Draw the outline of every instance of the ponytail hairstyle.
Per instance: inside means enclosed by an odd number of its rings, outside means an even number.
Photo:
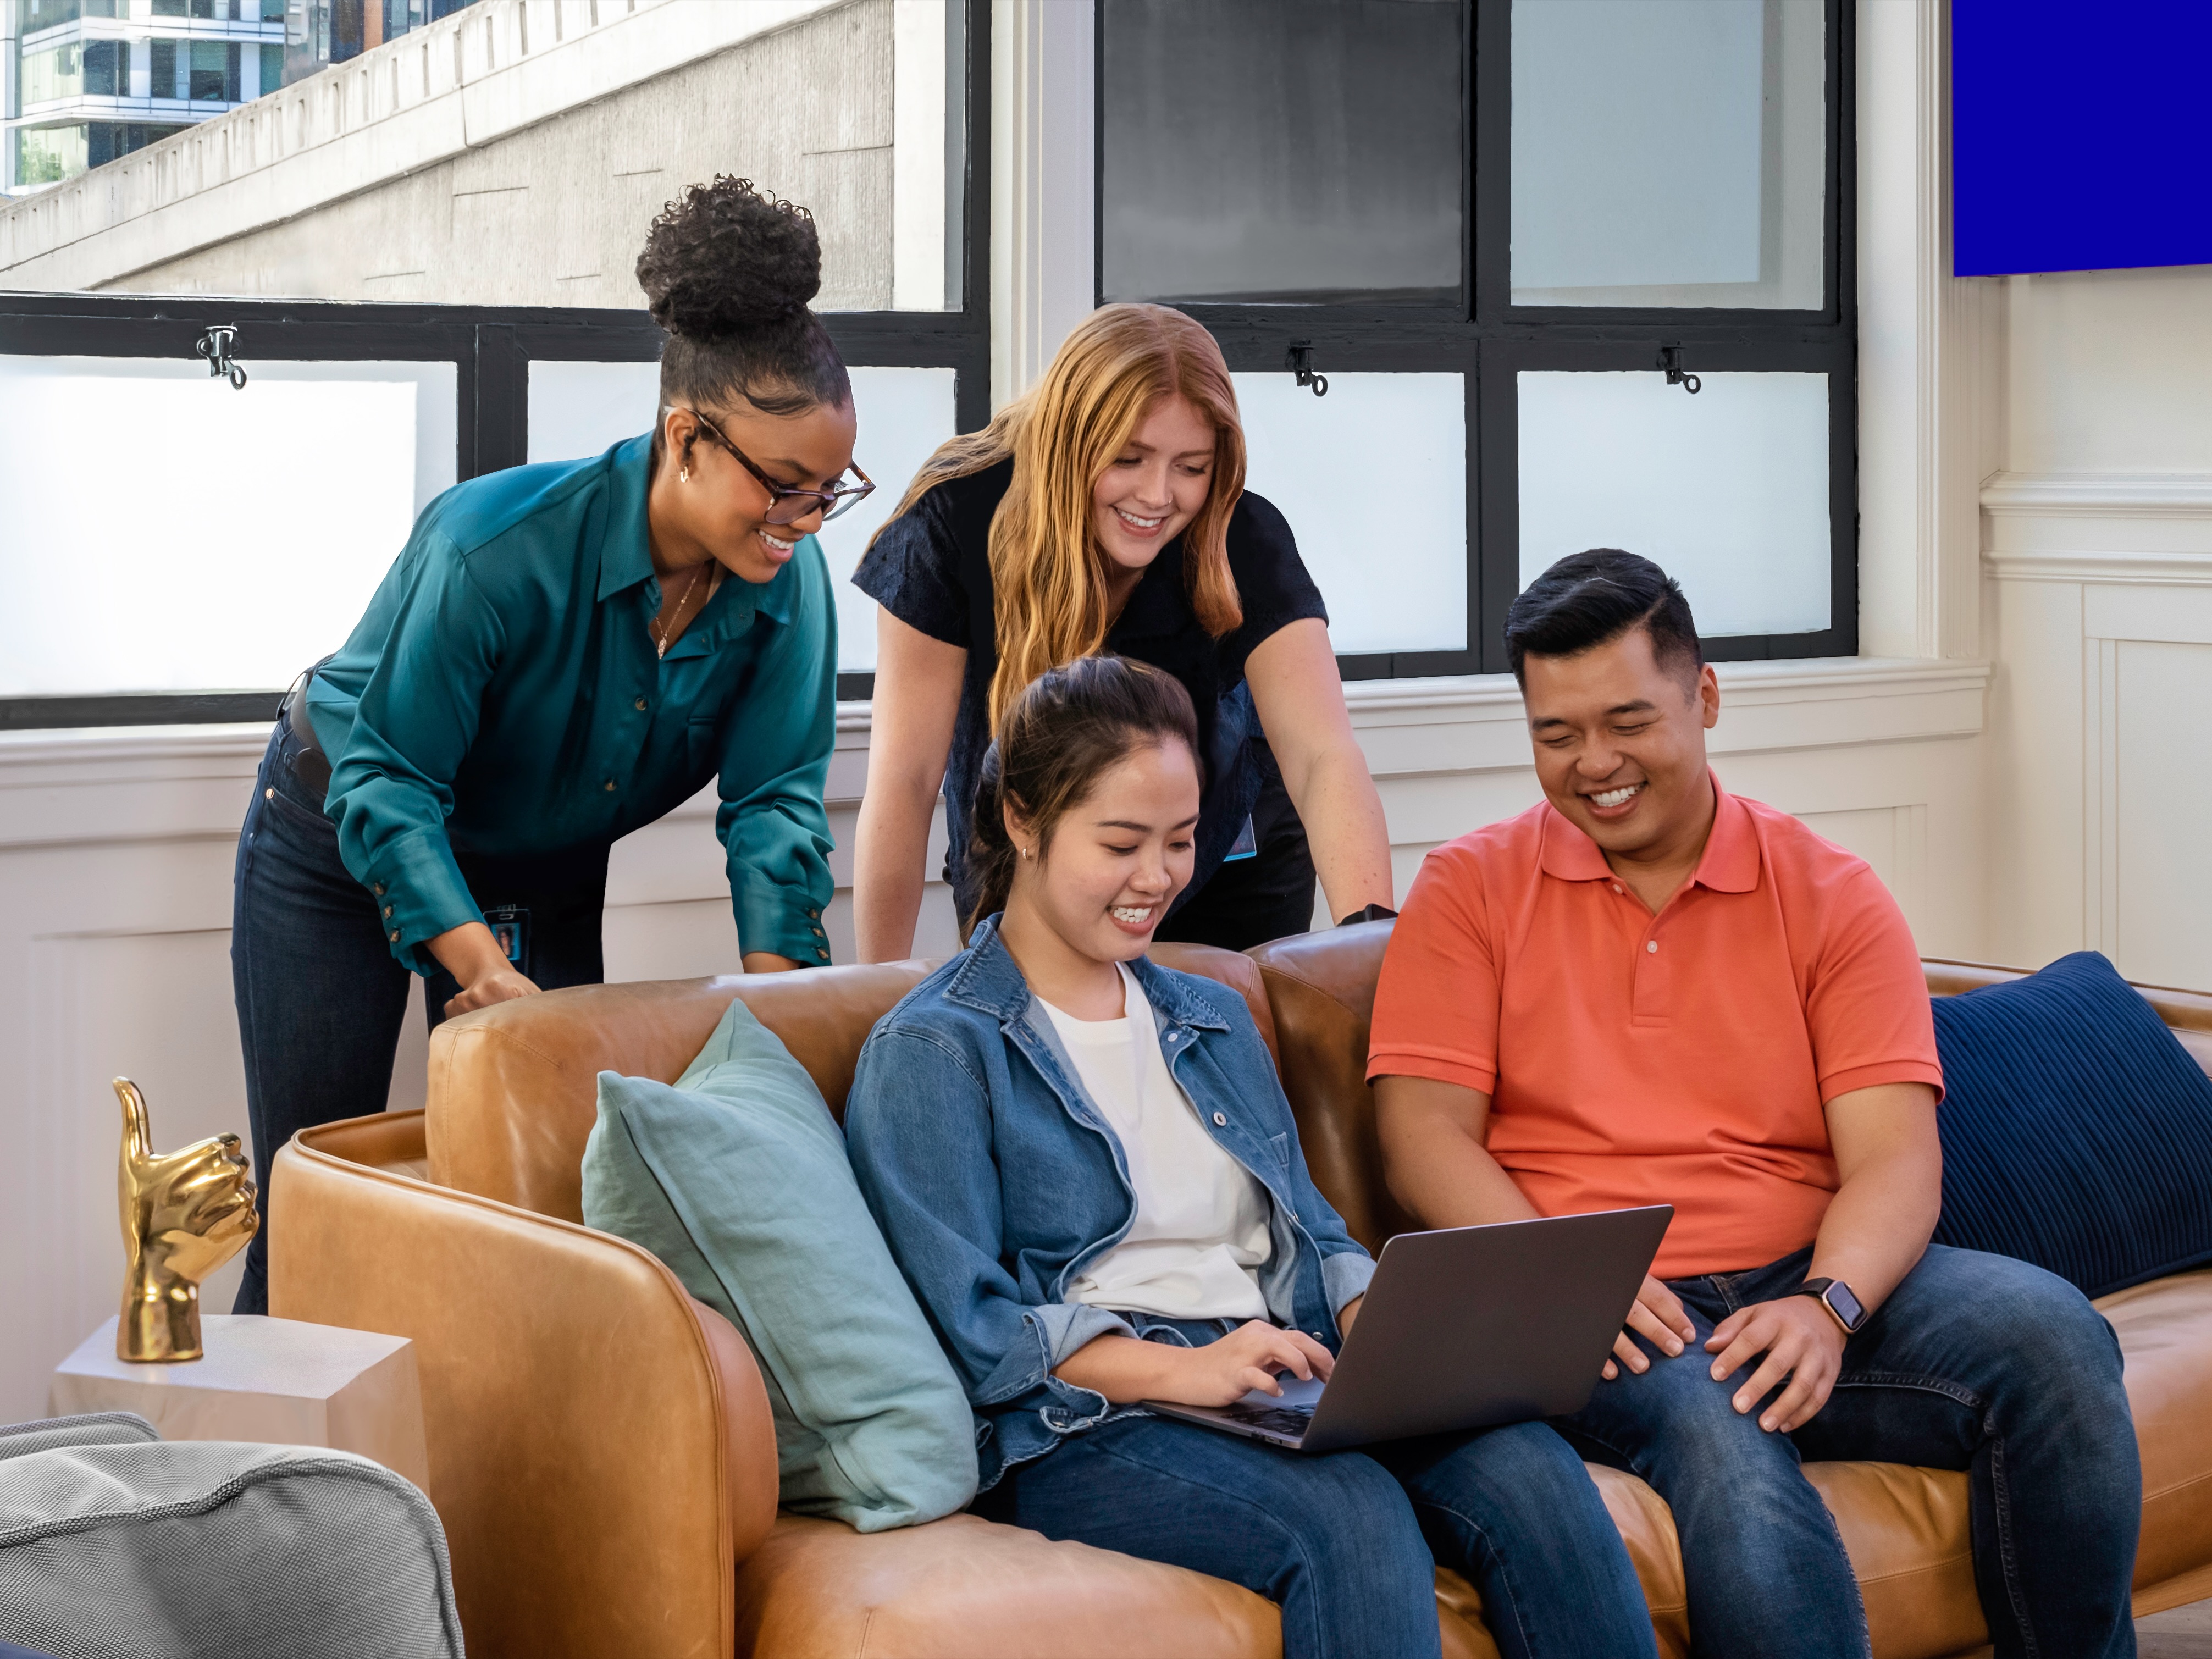
[[[1198,762],[1198,725],[1188,692],[1176,678],[1146,665],[1115,655],[1092,655],[1043,672],[1021,691],[999,720],[994,740],[985,754],[975,801],[968,860],[979,890],[975,907],[963,921],[963,943],[981,919],[1004,908],[1011,892],[1018,854],[1006,823],[1008,809],[1036,836],[1041,860],[1062,817],[1087,797],[1101,775],[1139,750],[1177,741]]]
[[[929,489],[1013,459],[1012,481],[994,518],[988,544],[994,591],[998,666],[990,687],[989,712],[994,726],[1027,685],[1046,671],[1099,651],[1109,624],[1103,553],[1093,534],[1093,489],[1158,399],[1174,393],[1187,398],[1215,428],[1214,460],[1206,501],[1182,534],[1184,577],[1192,608],[1202,627],[1217,640],[1242,623],[1242,610],[1226,552],[1226,526],[1244,488],[1246,449],[1233,385],[1218,345],[1202,325],[1179,311],[1152,304],[1118,303],[1097,308],[1069,333],[1036,387],[1001,410],[985,429],[947,441],[917,473],[893,518],[908,512]]]
[[[657,465],[664,441],[665,412],[669,407],[727,404],[739,399],[771,416],[794,416],[822,405],[842,407],[852,398],[848,374],[824,327],[807,306],[821,287],[821,256],[817,231],[808,210],[757,190],[750,180],[719,175],[712,183],[691,186],[653,221],[635,270],[653,317],[670,334],[660,359],[662,422],[656,425],[653,450]]]

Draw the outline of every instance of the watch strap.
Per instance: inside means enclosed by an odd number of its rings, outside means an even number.
[[[1793,1291],[1791,1295],[1808,1297],[1819,1302],[1847,1335],[1855,1334],[1856,1327],[1848,1322],[1830,1300],[1826,1292],[1838,1282],[1832,1278],[1814,1278],[1808,1279]]]

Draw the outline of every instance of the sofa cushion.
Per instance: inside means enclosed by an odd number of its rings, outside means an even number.
[[[703,1049],[674,1086],[605,1072],[599,1078],[599,1114],[583,1156],[582,1195],[586,1224],[640,1244],[667,1264],[691,1294],[736,1325],[757,1357],[775,1422],[781,1503],[805,1513],[838,1516],[864,1532],[908,1525],[957,1510],[973,1496],[977,1477],[971,1414],[959,1384],[859,1195],[836,1126],[809,1076],[740,1000],[732,1002]]]
[[[1943,1206],[1936,1242],[2014,1256],[2059,1273],[2092,1297],[2212,1261],[2212,1083],[2145,1000],[2100,953],[2080,951],[2027,978],[1935,1000],[1934,1014],[1948,1096],[1938,1116],[1945,1154]]]
[[[739,1565],[736,1587],[738,1652],[798,1659],[1126,1659],[1133,1650],[1173,1652],[1178,1659],[1280,1659],[1279,1610],[1267,1599],[1222,1579],[962,1514],[897,1532],[865,1537],[836,1522],[781,1516],[765,1545]],[[1438,1574],[1439,1626],[1444,1659],[1498,1659],[1498,1650],[1479,1622],[1479,1598],[1455,1575]],[[1158,1648],[1141,1639],[1146,1632],[1168,1644]],[[1471,1623],[1454,1614],[1464,1606]]]
[[[2118,1334],[2125,1356],[2124,1378],[2142,1455],[2144,1506],[2134,1584],[2142,1591],[2212,1563],[2212,1271],[2197,1271],[2133,1287],[2100,1300],[2097,1305]]]

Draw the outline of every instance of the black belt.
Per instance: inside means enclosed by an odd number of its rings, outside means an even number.
[[[279,709],[279,719],[292,739],[288,763],[296,779],[313,793],[319,801],[327,795],[331,776],[331,763],[316,740],[311,720],[304,714],[304,700],[316,669],[303,672],[288,692]]]

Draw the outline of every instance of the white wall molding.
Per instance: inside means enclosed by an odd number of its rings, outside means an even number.
[[[1858,195],[1860,339],[1860,633],[1862,650],[1899,656],[1972,658],[1980,653],[1976,488],[1990,445],[1979,392],[1988,367],[1993,285],[1949,276],[1948,8],[1942,0],[1891,0],[1859,9]]]
[[[1095,307],[1095,15],[1091,0],[994,0],[991,257],[992,283],[992,405],[997,409],[1035,383],[1070,328]]]
[[[805,19],[842,0],[483,0],[477,4],[70,182],[0,209],[0,270],[11,287],[64,291],[99,286],[369,190]]]
[[[1997,473],[1981,491],[1985,569],[1998,580],[2190,586],[2212,584],[2212,471],[2133,473]]]
[[[1981,490],[1981,508],[1993,518],[2074,516],[2212,520],[2212,471],[2199,472],[2091,473],[1996,473]]]

